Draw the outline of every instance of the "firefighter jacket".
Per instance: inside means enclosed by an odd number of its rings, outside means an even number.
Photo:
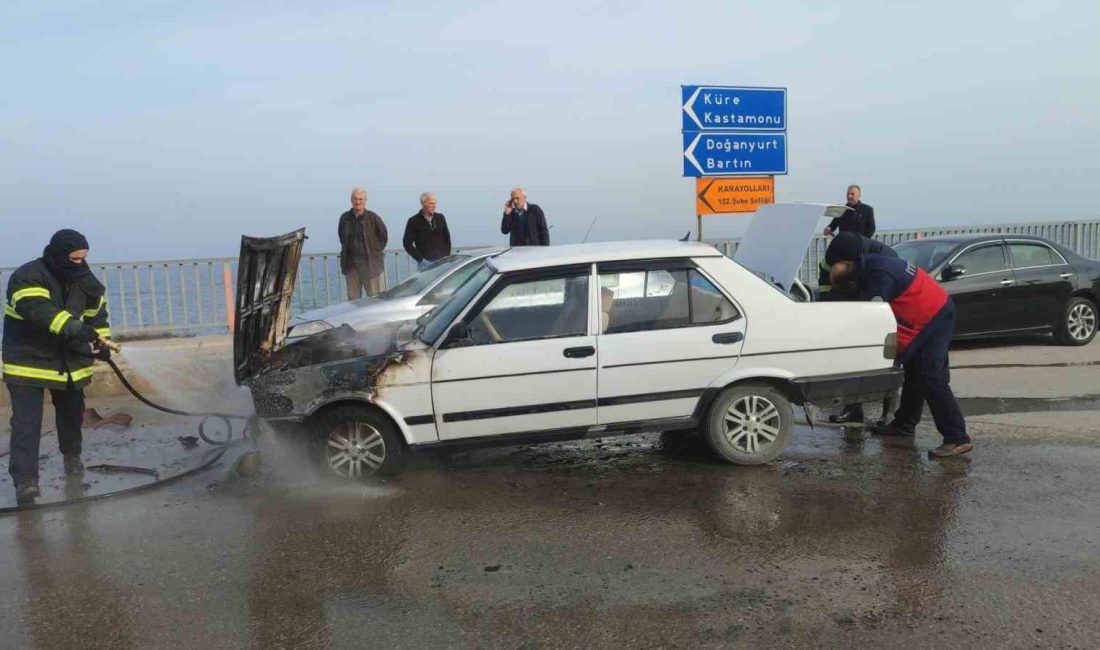
[[[80,281],[98,287],[100,296],[91,296],[76,283],[65,285],[52,274],[41,258],[21,266],[10,276],[5,295],[2,353],[2,377],[4,382],[32,385],[52,389],[81,388],[89,383],[93,374],[92,346],[85,335],[85,324],[90,325],[102,338],[111,338],[106,303],[101,284],[92,275]]]

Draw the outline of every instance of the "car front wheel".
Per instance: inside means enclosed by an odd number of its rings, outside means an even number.
[[[711,448],[724,459],[735,464],[752,465],[767,463],[775,459],[786,447],[793,435],[793,416],[791,404],[785,396],[773,387],[763,384],[743,384],[728,388],[717,397],[709,413],[706,428],[706,437]]]
[[[351,405],[338,407],[324,414],[318,419],[317,426],[319,459],[327,473],[344,478],[356,480],[366,480],[391,476],[402,469],[404,447],[394,426],[387,418],[371,409],[360,406]]]
[[[1068,301],[1061,321],[1056,330],[1056,337],[1063,345],[1079,346],[1087,344],[1096,336],[1098,318],[1096,305],[1086,298],[1074,297]]]

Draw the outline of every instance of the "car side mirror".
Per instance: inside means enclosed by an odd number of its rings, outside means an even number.
[[[943,269],[941,276],[946,281],[960,277],[966,274],[966,270],[964,266],[960,264],[949,264]]]
[[[469,329],[466,323],[460,321],[454,324],[449,331],[447,336],[443,344],[442,348],[462,347],[471,343],[471,339]]]

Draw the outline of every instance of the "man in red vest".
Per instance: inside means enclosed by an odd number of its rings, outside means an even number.
[[[948,348],[955,329],[954,305],[952,299],[930,275],[915,265],[894,257],[872,254],[862,254],[854,261],[841,261],[832,266],[830,281],[833,286],[857,292],[861,299],[885,301],[889,303],[897,321],[898,355],[895,363],[905,368],[905,379],[901,395],[900,406],[887,426],[876,432],[882,435],[913,436],[922,414],[924,403],[928,402],[937,428],[943,437],[943,444],[929,453],[930,458],[942,458],[966,454],[973,449],[961,411],[950,387]]]

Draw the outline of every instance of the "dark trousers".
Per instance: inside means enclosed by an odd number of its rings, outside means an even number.
[[[950,313],[931,324],[905,352],[906,356],[903,364],[905,375],[899,408],[895,413],[892,426],[912,433],[920,422],[925,402],[929,405],[937,428],[946,444],[961,444],[970,442],[963,416],[949,384],[950,380],[948,348],[955,329],[954,309],[949,305]]]
[[[44,402],[44,389],[40,387],[8,383],[7,387],[11,397],[12,415],[10,422],[11,427],[9,472],[16,481],[38,481],[39,458]],[[56,413],[56,426],[58,434],[60,451],[64,454],[77,454],[81,453],[84,398],[83,389],[63,390],[50,390]]]

